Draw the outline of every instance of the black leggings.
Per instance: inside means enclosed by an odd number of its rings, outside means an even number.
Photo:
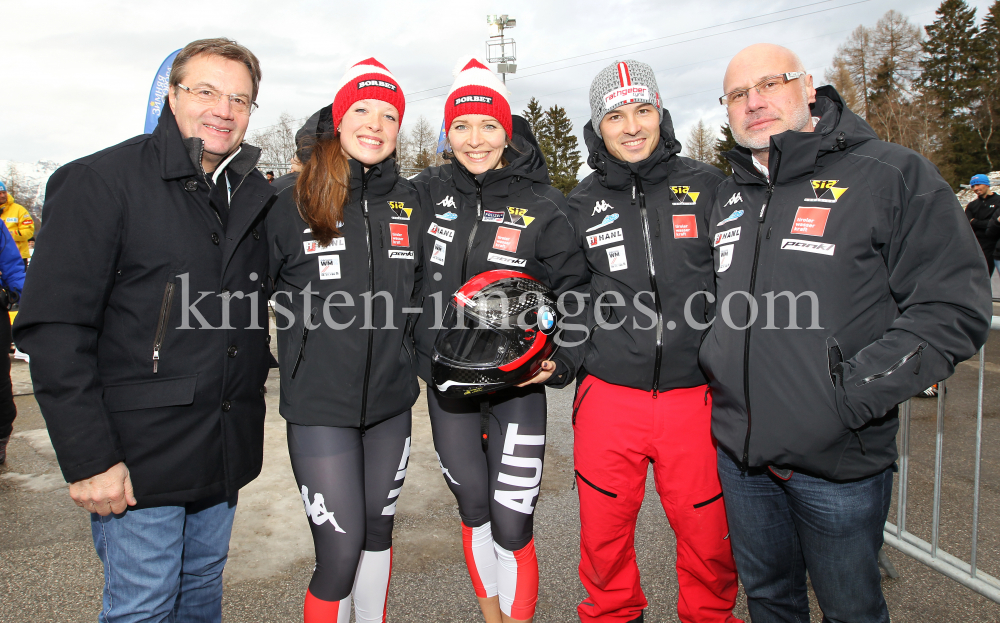
[[[535,385],[503,391],[498,397],[492,397],[488,451],[484,453],[481,444],[480,403],[478,399],[444,397],[434,390],[427,393],[434,444],[445,480],[458,502],[462,522],[470,528],[476,528],[490,522],[494,541],[501,547],[513,551],[525,547],[532,538],[534,507],[538,498],[543,465],[546,424],[546,399],[543,387]]]
[[[405,476],[410,450],[411,414],[408,410],[368,429],[363,436],[358,428],[287,425],[287,438],[292,467],[308,515],[316,552],[316,566],[308,589],[314,596],[325,601],[339,601],[351,594],[362,551],[381,552],[390,549],[396,504]]]
[[[2,358],[0,358],[0,439],[9,437],[13,430],[12,426],[17,414],[16,405],[13,398],[12,384],[10,376],[10,365],[9,351],[11,343],[11,328],[9,315],[6,309],[0,308],[0,332],[0,346],[3,350]]]

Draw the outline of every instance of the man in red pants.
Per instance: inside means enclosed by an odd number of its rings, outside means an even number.
[[[653,462],[656,488],[677,540],[678,614],[683,622],[735,622],[732,611],[737,593],[737,579],[717,469],[717,453],[711,434],[711,398],[698,363],[698,350],[714,310],[707,293],[714,291],[712,244],[707,217],[724,174],[713,167],[683,157],[649,65],[628,59],[607,67],[594,79],[590,92],[592,120],[584,129],[592,172],[569,196],[570,217],[585,249],[593,279],[588,309],[589,341],[570,349],[580,368],[573,418],[575,436],[574,459],[580,499],[581,527],[580,577],[589,595],[577,608],[582,621],[642,621],[647,602],[641,589],[634,547],[635,523],[644,495],[647,466]],[[733,211],[745,208],[736,200]]]

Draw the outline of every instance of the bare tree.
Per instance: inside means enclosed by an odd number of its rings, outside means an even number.
[[[862,104],[858,89],[853,80],[850,71],[844,58],[837,56],[833,61],[830,68],[824,74],[825,80],[834,87],[844,100],[849,109],[858,114],[863,114]]]
[[[437,146],[438,132],[425,117],[421,116],[410,132],[409,141],[413,156],[412,165],[414,169],[420,170],[440,164],[441,160],[437,153]]]
[[[285,170],[296,150],[295,137],[300,121],[294,118],[288,112],[282,112],[276,124],[261,129],[250,134],[248,138],[249,143],[261,148],[262,152],[258,167],[262,168],[271,167]]]
[[[715,145],[717,136],[710,127],[705,125],[700,118],[689,136],[686,145],[688,157],[702,162],[709,163],[714,162],[716,158]]]
[[[840,66],[845,67],[855,87],[858,98],[854,111],[862,117],[867,118],[870,106],[869,93],[874,78],[875,56],[871,40],[871,29],[860,24],[851,34],[846,42],[839,46],[833,62],[834,67]]]

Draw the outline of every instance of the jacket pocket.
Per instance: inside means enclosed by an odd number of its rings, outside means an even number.
[[[914,374],[919,374],[921,362],[920,359],[922,350],[926,348],[928,344],[925,340],[919,344],[911,351],[895,362],[884,371],[865,377],[856,383],[856,387],[861,387],[870,383],[889,376],[911,360],[916,358],[917,362],[914,369]]]
[[[108,385],[104,387],[103,397],[106,406],[110,412],[117,412],[175,406],[191,405],[194,401],[198,374],[186,376],[120,384]]]
[[[160,353],[167,331],[174,293],[176,288],[176,285],[171,278],[166,284],[158,319],[153,345],[153,353],[152,357],[154,374],[158,373],[158,365],[160,358]]]
[[[617,494],[599,487],[587,479],[578,471],[574,470],[577,477],[585,484],[589,486],[598,492],[609,497],[613,498],[617,498],[619,496]]]
[[[594,383],[589,384],[575,403],[573,407],[572,414],[572,425],[575,426],[578,412],[584,401],[587,395],[592,388]]]
[[[317,308],[312,308],[308,324],[303,327],[299,347],[290,372],[290,379],[294,379],[304,358],[304,353],[309,333],[308,326],[314,325],[315,317],[317,312]]]

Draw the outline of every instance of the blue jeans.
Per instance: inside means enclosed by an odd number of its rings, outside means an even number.
[[[167,506],[127,511],[121,515],[90,516],[95,548],[104,568],[103,607],[98,619],[100,623],[221,623],[222,576],[227,557],[237,498],[236,494],[231,498],[215,497],[181,506]]]
[[[718,463],[736,566],[747,595],[750,616],[754,623],[810,623],[806,581],[807,570],[826,623],[889,623],[889,615],[882,591],[877,556],[883,542],[883,529],[890,503],[893,477],[891,467],[876,475],[853,482],[833,482],[796,472],[785,482],[764,469],[751,469],[743,476],[735,461],[720,448],[718,452]]]

